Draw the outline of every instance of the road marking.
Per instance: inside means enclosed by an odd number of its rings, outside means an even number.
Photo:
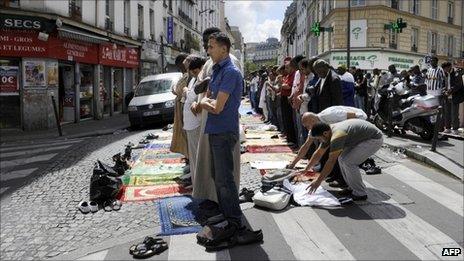
[[[63,150],[73,145],[71,144],[69,145],[53,146],[49,146],[46,148],[40,148],[28,150],[17,151],[2,153],[0,154],[0,158],[14,157],[21,156],[38,153],[51,151],[54,150]]]
[[[402,165],[397,165],[384,170],[389,174],[400,181],[412,187],[438,203],[444,206],[459,215],[463,216],[464,206],[463,196],[436,182]]]
[[[193,260],[191,259],[200,260],[231,260],[228,250],[224,250],[216,252],[209,253],[205,251],[205,248],[197,244],[196,235],[194,232],[193,234],[177,235],[170,237],[168,260]]]
[[[76,260],[105,260],[105,258],[109,250],[105,250],[103,251],[97,252],[83,257]]]
[[[7,181],[13,179],[19,178],[23,178],[29,175],[38,169],[39,168],[28,168],[30,169],[25,169],[8,172],[9,173],[0,174],[0,181]]]
[[[1,153],[14,151],[27,150],[39,148],[46,148],[58,145],[72,145],[80,142],[84,140],[61,140],[59,141],[52,141],[44,143],[36,144],[20,144],[12,146],[6,147],[1,147],[0,145],[0,151]]]
[[[330,229],[320,218],[314,210],[308,207],[296,207],[281,213],[271,213],[274,219],[287,243],[291,248],[293,253],[298,260],[354,260],[355,258],[351,254],[339,240],[335,234]]]
[[[400,205],[394,200],[390,198],[390,199],[384,201],[384,204],[367,204],[369,205],[358,204],[358,206],[389,233],[421,260],[436,260],[442,258],[440,250],[436,248],[429,250],[428,246],[431,246],[439,244],[450,244],[456,247],[460,246],[451,238],[410,211]],[[370,188],[375,188],[370,184],[365,182],[366,186]],[[376,195],[374,194],[369,197],[376,197]]]

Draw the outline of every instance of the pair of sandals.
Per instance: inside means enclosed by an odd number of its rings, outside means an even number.
[[[134,258],[141,259],[147,258],[161,253],[168,249],[168,244],[161,238],[154,238],[147,236],[143,241],[143,242],[138,244],[130,246],[129,252]]]
[[[121,209],[122,205],[122,204],[119,200],[115,200],[115,199],[113,200],[108,200],[103,203],[103,208],[105,211],[106,212],[115,211],[119,211]]]

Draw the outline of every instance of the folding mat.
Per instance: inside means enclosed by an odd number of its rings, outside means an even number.
[[[243,153],[245,154],[241,154],[241,163],[247,163],[251,161],[290,161],[294,159],[296,154],[292,153]]]
[[[201,224],[205,219],[201,214],[199,210],[199,204],[201,200],[192,198],[187,196],[181,196],[179,197],[173,197],[161,199],[155,203],[159,211],[160,219],[161,231],[159,235],[163,236],[184,234],[193,233],[198,233],[201,229]]]

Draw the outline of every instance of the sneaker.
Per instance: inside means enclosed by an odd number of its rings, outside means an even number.
[[[90,207],[87,201],[81,201],[78,206],[78,209],[84,214],[86,214],[90,212]]]
[[[381,174],[381,171],[380,167],[376,166],[370,168],[366,170],[365,171],[366,175],[370,175]]]
[[[96,202],[92,201],[89,202],[89,206],[90,212],[95,213],[96,211],[97,213],[99,209],[98,208],[98,204]]]

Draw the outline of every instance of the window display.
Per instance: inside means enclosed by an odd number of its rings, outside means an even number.
[[[94,85],[93,67],[90,65],[80,65],[80,119],[92,118],[94,109],[93,108],[93,83]]]

